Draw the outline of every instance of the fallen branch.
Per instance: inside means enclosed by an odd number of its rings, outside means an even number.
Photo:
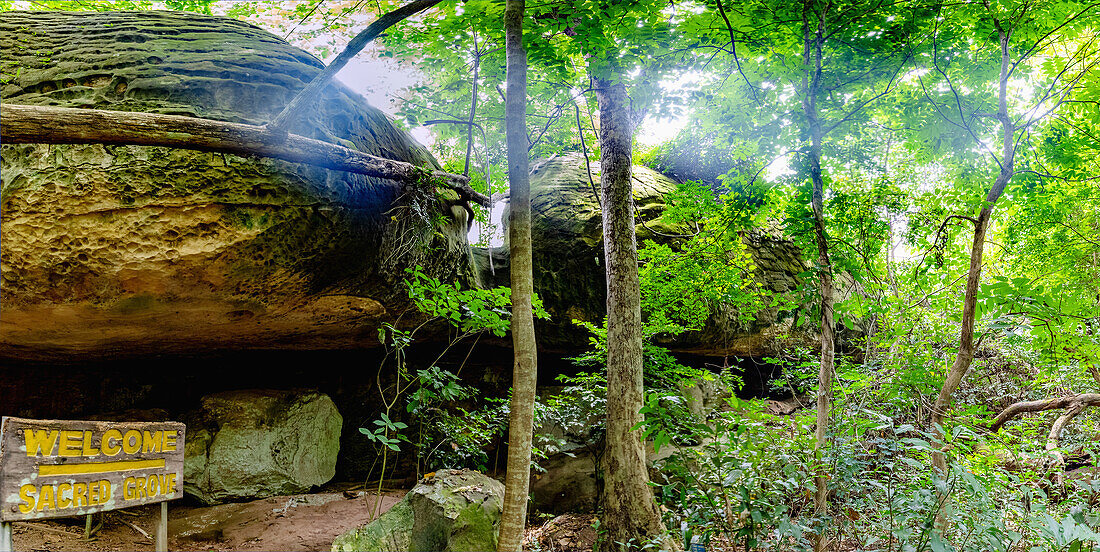
[[[375,156],[341,146],[292,134],[283,137],[272,134],[265,127],[173,115],[25,105],[3,104],[0,108],[0,139],[7,143],[87,144],[93,143],[158,146],[273,158],[413,184],[429,179],[456,192],[464,201],[471,201],[487,207],[490,198],[472,189],[467,177],[439,171],[430,171],[405,162]]]
[[[1054,482],[1060,486],[1063,482],[1063,473],[1066,462],[1065,457],[1059,449],[1061,433],[1070,421],[1090,406],[1100,406],[1100,394],[1091,393],[1089,394],[1079,394],[1053,399],[1018,402],[1008,407],[998,415],[991,426],[991,431],[995,432],[1005,423],[1021,413],[1042,411],[1054,409],[1065,409],[1064,413],[1057,418],[1048,434],[1044,448],[1051,460],[1050,465],[1054,472]]]
[[[118,518],[118,520],[134,529],[139,533],[146,539],[151,541],[154,540],[148,533],[137,525],[122,518]]]
[[[1037,412],[1055,409],[1068,409],[1073,410],[1090,406],[1100,406],[1100,393],[1088,393],[1071,395],[1063,397],[1033,401],[1024,401],[1015,403],[1009,406],[996,417],[990,427],[990,432],[996,432],[1007,422],[1019,415],[1024,413]]]

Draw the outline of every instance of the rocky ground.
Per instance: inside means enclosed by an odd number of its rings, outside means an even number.
[[[338,485],[319,493],[273,497],[250,502],[203,506],[178,501],[169,504],[169,549],[176,551],[212,552],[277,550],[292,551],[328,551],[336,537],[373,519],[376,495],[357,489],[355,485]],[[148,505],[129,509],[107,512],[96,518],[95,524],[103,523],[90,541],[83,538],[84,518],[78,517],[14,523],[14,544],[16,550],[39,552],[73,552],[150,551],[154,550],[155,527],[159,517],[159,505]],[[595,518],[592,514],[566,514],[547,520],[543,518],[527,528],[524,548],[560,552],[580,552],[592,550],[596,535],[593,525]],[[401,500],[407,490],[383,491],[380,508],[383,513]],[[340,486],[351,490],[339,491]]]
[[[274,497],[243,503],[233,503],[207,507],[172,502],[169,508],[169,549],[179,551],[248,551],[271,550],[300,551],[328,551],[335,537],[372,520],[377,495],[359,490],[338,491],[334,489],[322,493]],[[154,550],[155,527],[159,517],[159,504],[102,513],[102,526],[89,541],[83,538],[84,518],[65,518],[32,522],[15,522],[13,530],[15,550],[62,552],[85,551]],[[405,490],[383,491],[380,510],[386,511],[401,499]]]

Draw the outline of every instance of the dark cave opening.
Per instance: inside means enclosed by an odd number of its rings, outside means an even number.
[[[380,407],[376,382],[382,357],[381,349],[361,350],[275,350],[209,351],[194,354],[107,360],[92,359],[70,362],[0,361],[0,415],[47,419],[118,419],[163,418],[181,421],[198,408],[203,395],[241,389],[315,389],[331,396],[344,420],[336,478],[345,480],[363,478],[375,453],[357,431],[377,418]],[[440,359],[439,365],[459,374],[465,384],[477,387],[480,397],[506,397],[512,366],[511,349],[497,339],[470,349],[469,345],[455,347]],[[743,398],[776,398],[779,394],[769,389],[768,382],[779,373],[776,366],[754,358],[730,359],[731,368],[746,384],[738,394]],[[539,355],[539,386],[549,391],[560,386],[557,375],[574,375],[583,370],[570,361],[571,355],[545,351]],[[424,367],[438,356],[439,347],[425,344],[411,348],[409,358],[410,367]],[[723,358],[684,354],[676,356],[687,366],[715,371],[723,365]],[[383,369],[383,382],[393,375]]]

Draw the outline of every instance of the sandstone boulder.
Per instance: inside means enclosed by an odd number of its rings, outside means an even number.
[[[420,263],[437,276],[465,281],[471,276],[464,210],[426,190],[406,189],[391,181],[281,161],[158,147],[98,145],[2,145],[0,248],[4,253],[0,282],[5,294],[0,317],[0,357],[49,361],[175,353],[215,349],[355,348],[374,345],[378,321],[409,306],[400,284],[405,267]],[[173,12],[42,12],[0,12],[0,92],[3,102],[174,114],[253,124],[265,124],[324,66],[317,58],[250,24],[225,18]],[[316,98],[289,131],[425,167],[438,166],[430,154],[361,97],[335,82]]]
[[[411,490],[404,499],[372,523],[338,537],[332,547],[333,552],[372,551],[436,551],[467,552],[496,550],[503,504],[504,486],[499,481],[471,470],[442,470],[435,473]]]
[[[243,390],[224,392],[202,398],[201,412],[189,424],[185,448],[184,491],[208,504],[247,500],[305,492],[330,480],[334,477],[343,420],[328,395],[310,391]]]
[[[540,347],[571,350],[588,344],[588,334],[571,323],[573,319],[600,324],[605,315],[606,287],[602,237],[602,216],[582,154],[569,153],[551,157],[533,164],[531,174],[533,247],[535,288],[552,318],[550,322],[541,322]],[[705,330],[685,334],[664,344],[676,351],[711,356],[762,356],[777,348],[776,336],[790,330],[783,325],[788,314],[770,307],[749,324],[738,323],[736,312],[714,313]],[[742,236],[757,267],[755,276],[765,289],[778,294],[788,294],[796,289],[807,266],[797,245],[779,236],[758,232]],[[666,206],[664,196],[676,188],[677,182],[648,168],[634,165],[632,182],[638,241],[668,242],[661,234],[677,234],[682,230],[671,227],[660,218]],[[507,281],[507,261],[501,260],[502,252],[494,252],[496,277],[483,270],[482,277],[488,280]],[[599,162],[592,162],[593,180],[599,185]],[[487,255],[483,252],[479,265],[486,265]]]

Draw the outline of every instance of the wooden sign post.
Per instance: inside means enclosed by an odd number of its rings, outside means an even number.
[[[185,425],[173,422],[125,422],[38,420],[4,417],[0,421],[0,552],[12,551],[11,522],[15,521],[84,515],[151,503],[161,503],[161,519],[157,530],[156,551],[167,551],[167,500],[182,497]]]

